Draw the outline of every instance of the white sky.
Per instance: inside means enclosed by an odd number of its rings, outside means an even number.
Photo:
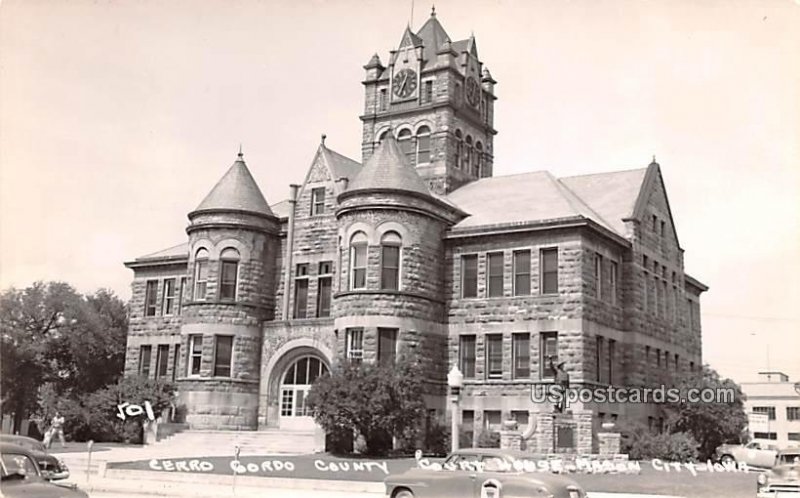
[[[185,241],[186,218],[233,161],[242,142],[246,160],[270,204],[286,197],[289,183],[302,181],[323,131],[331,148],[360,161],[363,66],[376,50],[384,61],[399,42],[411,9],[411,1],[104,0],[4,0],[0,12],[0,287],[25,286],[37,279],[68,281],[84,292],[108,286],[127,300],[132,274],[121,262]],[[476,34],[479,54],[497,81],[495,175],[547,169],[559,176],[647,166],[654,153],[662,167],[688,271],[712,288],[702,300],[705,361],[741,382],[767,366],[800,377],[800,0],[692,0],[436,1],[438,17],[453,40]],[[417,1],[413,27],[418,29],[430,13],[430,5]]]

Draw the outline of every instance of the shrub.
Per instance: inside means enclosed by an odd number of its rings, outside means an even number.
[[[499,432],[491,431],[484,431],[479,434],[477,442],[477,448],[500,448],[500,436]]]
[[[670,434],[665,433],[656,435],[644,434],[634,439],[633,440],[629,451],[629,455],[632,460],[644,460],[656,458],[667,461],[679,461],[683,462],[696,460],[698,455],[698,443],[690,434],[678,432]]]
[[[366,363],[356,364],[346,363],[335,369],[332,373],[317,380],[311,388],[307,401],[315,419],[325,430],[348,429],[363,436],[366,446],[364,452],[370,455],[386,455],[392,448],[393,437],[402,438],[409,428],[419,427],[426,413],[422,395],[423,388],[422,379],[417,362],[406,358],[398,358],[397,364],[388,365]]]
[[[127,377],[114,384],[77,398],[63,400],[58,404],[65,419],[65,432],[74,440],[87,440],[92,439],[96,441],[138,443],[142,441],[143,422],[147,420],[145,414],[123,420],[117,416],[118,412],[117,406],[126,402],[144,407],[145,401],[149,401],[157,418],[163,409],[169,407],[175,392],[174,384],[137,377]]]

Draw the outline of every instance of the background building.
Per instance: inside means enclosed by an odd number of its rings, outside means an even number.
[[[134,272],[126,372],[176,380],[187,422],[194,428],[307,430],[314,426],[304,403],[310,384],[340,361],[395,361],[401,353],[416,352],[426,364],[426,400],[433,416],[445,415],[446,371],[457,363],[466,377],[460,416],[467,431],[496,430],[503,418],[514,417],[525,425],[531,411],[553,409],[530,401],[531,385],[553,380],[548,361],[563,362],[576,385],[659,385],[702,366],[699,296],[708,288],[684,272],[683,257],[659,166],[654,160],[645,168],[591,175],[559,178],[546,171],[494,177],[494,79],[479,58],[475,37],[453,42],[433,14],[417,33],[407,28],[385,66],[376,54],[365,64],[362,165],[327,148],[324,137],[301,186],[290,186],[290,199],[269,206],[241,156],[190,216],[185,243],[126,263]],[[633,418],[656,425],[660,413],[650,405],[589,405],[597,419]]]
[[[745,408],[748,414],[757,414],[766,415],[766,423],[755,425],[751,423],[749,429],[750,437],[754,439],[771,441],[779,447],[793,446],[800,447],[800,384],[791,382],[788,376],[781,372],[769,371],[759,373],[760,382],[749,382],[740,384],[745,397]]]

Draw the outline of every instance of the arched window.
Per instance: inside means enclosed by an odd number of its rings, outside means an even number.
[[[384,234],[381,239],[381,289],[394,290],[399,290],[400,276],[400,257],[402,241],[400,235],[393,231]]]
[[[311,386],[318,378],[329,374],[329,369],[320,359],[314,356],[306,356],[297,360],[289,367],[284,375],[281,385],[281,417],[303,417],[311,415],[306,403],[306,399]]]
[[[469,134],[466,138],[465,151],[463,159],[462,169],[466,172],[470,172],[470,167],[472,160],[473,150],[472,145],[473,143],[472,138]]]
[[[234,248],[225,248],[220,255],[220,284],[219,299],[224,300],[231,301],[236,299],[237,284],[238,276],[238,267],[240,256],[238,251]]]
[[[417,131],[417,156],[416,165],[429,163],[431,158],[431,132],[429,126],[421,126]]]
[[[350,289],[366,289],[367,253],[367,235],[363,232],[357,232],[352,237],[350,243],[350,265],[351,269],[350,284]]]
[[[455,164],[456,168],[461,168],[461,159],[463,151],[462,150],[463,147],[462,134],[460,130],[456,130],[455,134],[456,138],[455,160]]]
[[[389,130],[387,129],[385,130],[379,134],[378,139],[378,143],[382,142],[386,136]]]
[[[195,267],[194,276],[195,280],[194,291],[194,300],[201,301],[206,299],[208,274],[208,250],[204,248],[200,248],[196,253],[195,258]]]
[[[415,147],[412,132],[410,129],[406,128],[399,131],[397,138],[401,151],[406,155],[407,159],[412,166],[414,163]]]
[[[482,143],[478,141],[476,144],[476,149],[474,161],[474,174],[477,178],[481,178],[481,175],[483,167],[483,148]]]

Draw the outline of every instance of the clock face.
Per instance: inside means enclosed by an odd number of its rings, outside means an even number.
[[[479,104],[480,100],[480,87],[474,78],[469,77],[466,79],[465,88],[466,98],[469,104],[475,107]]]
[[[415,71],[411,69],[403,69],[396,73],[393,80],[393,91],[396,96],[402,98],[406,98],[413,94],[417,86],[417,76]]]

